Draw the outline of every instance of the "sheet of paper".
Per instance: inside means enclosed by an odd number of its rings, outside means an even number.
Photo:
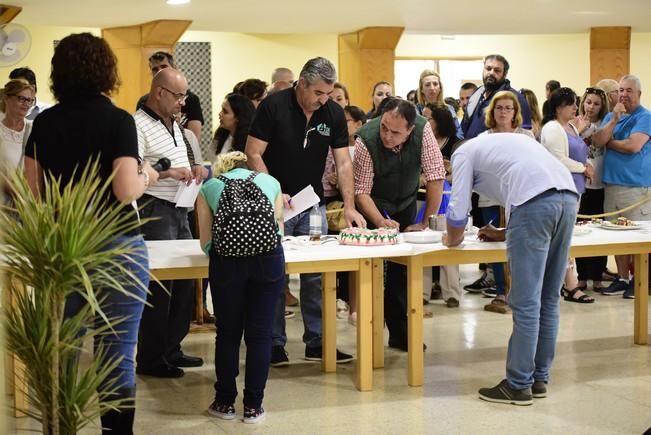
[[[294,207],[291,209],[286,208],[283,210],[284,216],[284,222],[319,203],[319,198],[310,184],[303,189],[291,198],[291,205]]]
[[[179,187],[177,191],[175,199],[176,207],[194,207],[195,201],[201,187],[203,183],[197,184],[193,181],[189,186],[184,183],[179,183]]]

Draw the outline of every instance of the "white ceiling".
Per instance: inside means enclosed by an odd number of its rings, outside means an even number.
[[[193,0],[189,5],[169,6],[162,0],[10,0],[6,2],[24,7],[14,22],[27,25],[34,24],[58,26],[109,27],[131,25],[159,19],[176,19],[193,20],[191,30],[257,33],[345,33],[372,26],[403,26],[408,33],[453,34],[520,34],[588,32],[591,27],[606,26],[631,26],[633,31],[644,32],[651,31],[651,0],[396,0]]]

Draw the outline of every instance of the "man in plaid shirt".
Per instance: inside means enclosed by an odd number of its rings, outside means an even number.
[[[386,104],[384,114],[371,120],[360,129],[356,140],[354,166],[355,198],[357,207],[367,219],[369,227],[381,227],[398,228],[402,231],[419,231],[428,227],[428,217],[439,210],[445,173],[442,156],[431,128],[427,121],[417,114],[415,106],[407,101],[394,98]],[[385,300],[385,318],[389,332],[389,346],[407,351],[407,328],[406,267],[389,262],[386,271]],[[426,178],[426,205],[422,220],[415,223],[417,211],[417,196],[422,172]]]

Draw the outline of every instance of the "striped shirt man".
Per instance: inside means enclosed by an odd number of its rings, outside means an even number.
[[[164,157],[170,160],[171,168],[190,168],[187,148],[182,136],[182,132],[177,123],[172,123],[172,132],[166,127],[162,119],[154,112],[145,105],[134,114],[137,129],[139,153],[140,157],[153,165]],[[181,182],[169,176],[169,178],[159,179],[158,183],[147,188],[145,194],[170,202],[175,202],[175,196]]]

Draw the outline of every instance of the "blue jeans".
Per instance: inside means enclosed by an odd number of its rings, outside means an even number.
[[[262,403],[271,357],[271,339],[276,303],[284,285],[285,265],[283,249],[280,245],[268,254],[250,257],[227,257],[221,256],[212,251],[210,255],[209,278],[216,323],[215,367],[217,382],[215,383],[216,401],[221,404],[232,404],[237,396],[236,378],[239,373],[239,352],[241,339],[243,333],[247,349],[246,353],[244,405],[250,408],[259,408]]]
[[[572,192],[551,190],[539,195],[523,204],[512,209],[506,233],[507,250],[512,280],[508,301],[513,314],[513,331],[509,341],[506,366],[507,380],[512,388],[523,389],[532,385],[535,380],[547,382],[554,355],[559,323],[560,301],[560,290],[565,273],[573,228],[576,217],[578,196]]]
[[[504,267],[502,263],[491,263],[490,265],[492,268],[495,282],[496,292],[497,295],[504,295],[505,291],[504,287],[505,283],[505,278]],[[495,226],[499,226],[500,218],[500,206],[492,206],[490,207],[481,207],[480,209],[483,221],[487,223],[492,220],[495,224]]]
[[[317,273],[300,274],[300,307],[304,325],[303,341],[309,349],[321,346],[322,331],[321,322],[322,318],[321,309],[321,274]],[[272,336],[272,346],[285,346],[287,339],[285,328],[285,293],[281,292],[277,305]],[[284,235],[291,236],[309,235],[309,219],[310,209],[309,209],[284,223]],[[322,218],[322,234],[327,234],[327,224],[325,212],[325,206],[321,206],[320,210]]]
[[[94,344],[95,350],[101,342],[106,350],[107,359],[123,357],[120,363],[113,370],[107,379],[118,379],[116,387],[135,388],[135,367],[134,360],[139,326],[144,306],[144,302],[110,288],[96,289],[99,298],[105,297],[101,307],[108,318],[127,318],[116,326],[116,333],[95,337]],[[115,239],[115,244],[123,243],[129,241],[128,246],[137,250],[130,257],[135,261],[125,261],[124,265],[143,285],[125,285],[126,290],[143,300],[147,297],[145,289],[149,282],[149,266],[148,253],[142,236],[122,236]],[[76,292],[67,296],[64,314],[65,318],[72,317],[87,303],[80,293]],[[95,319],[95,325],[99,326],[104,325],[104,320],[98,316]]]

